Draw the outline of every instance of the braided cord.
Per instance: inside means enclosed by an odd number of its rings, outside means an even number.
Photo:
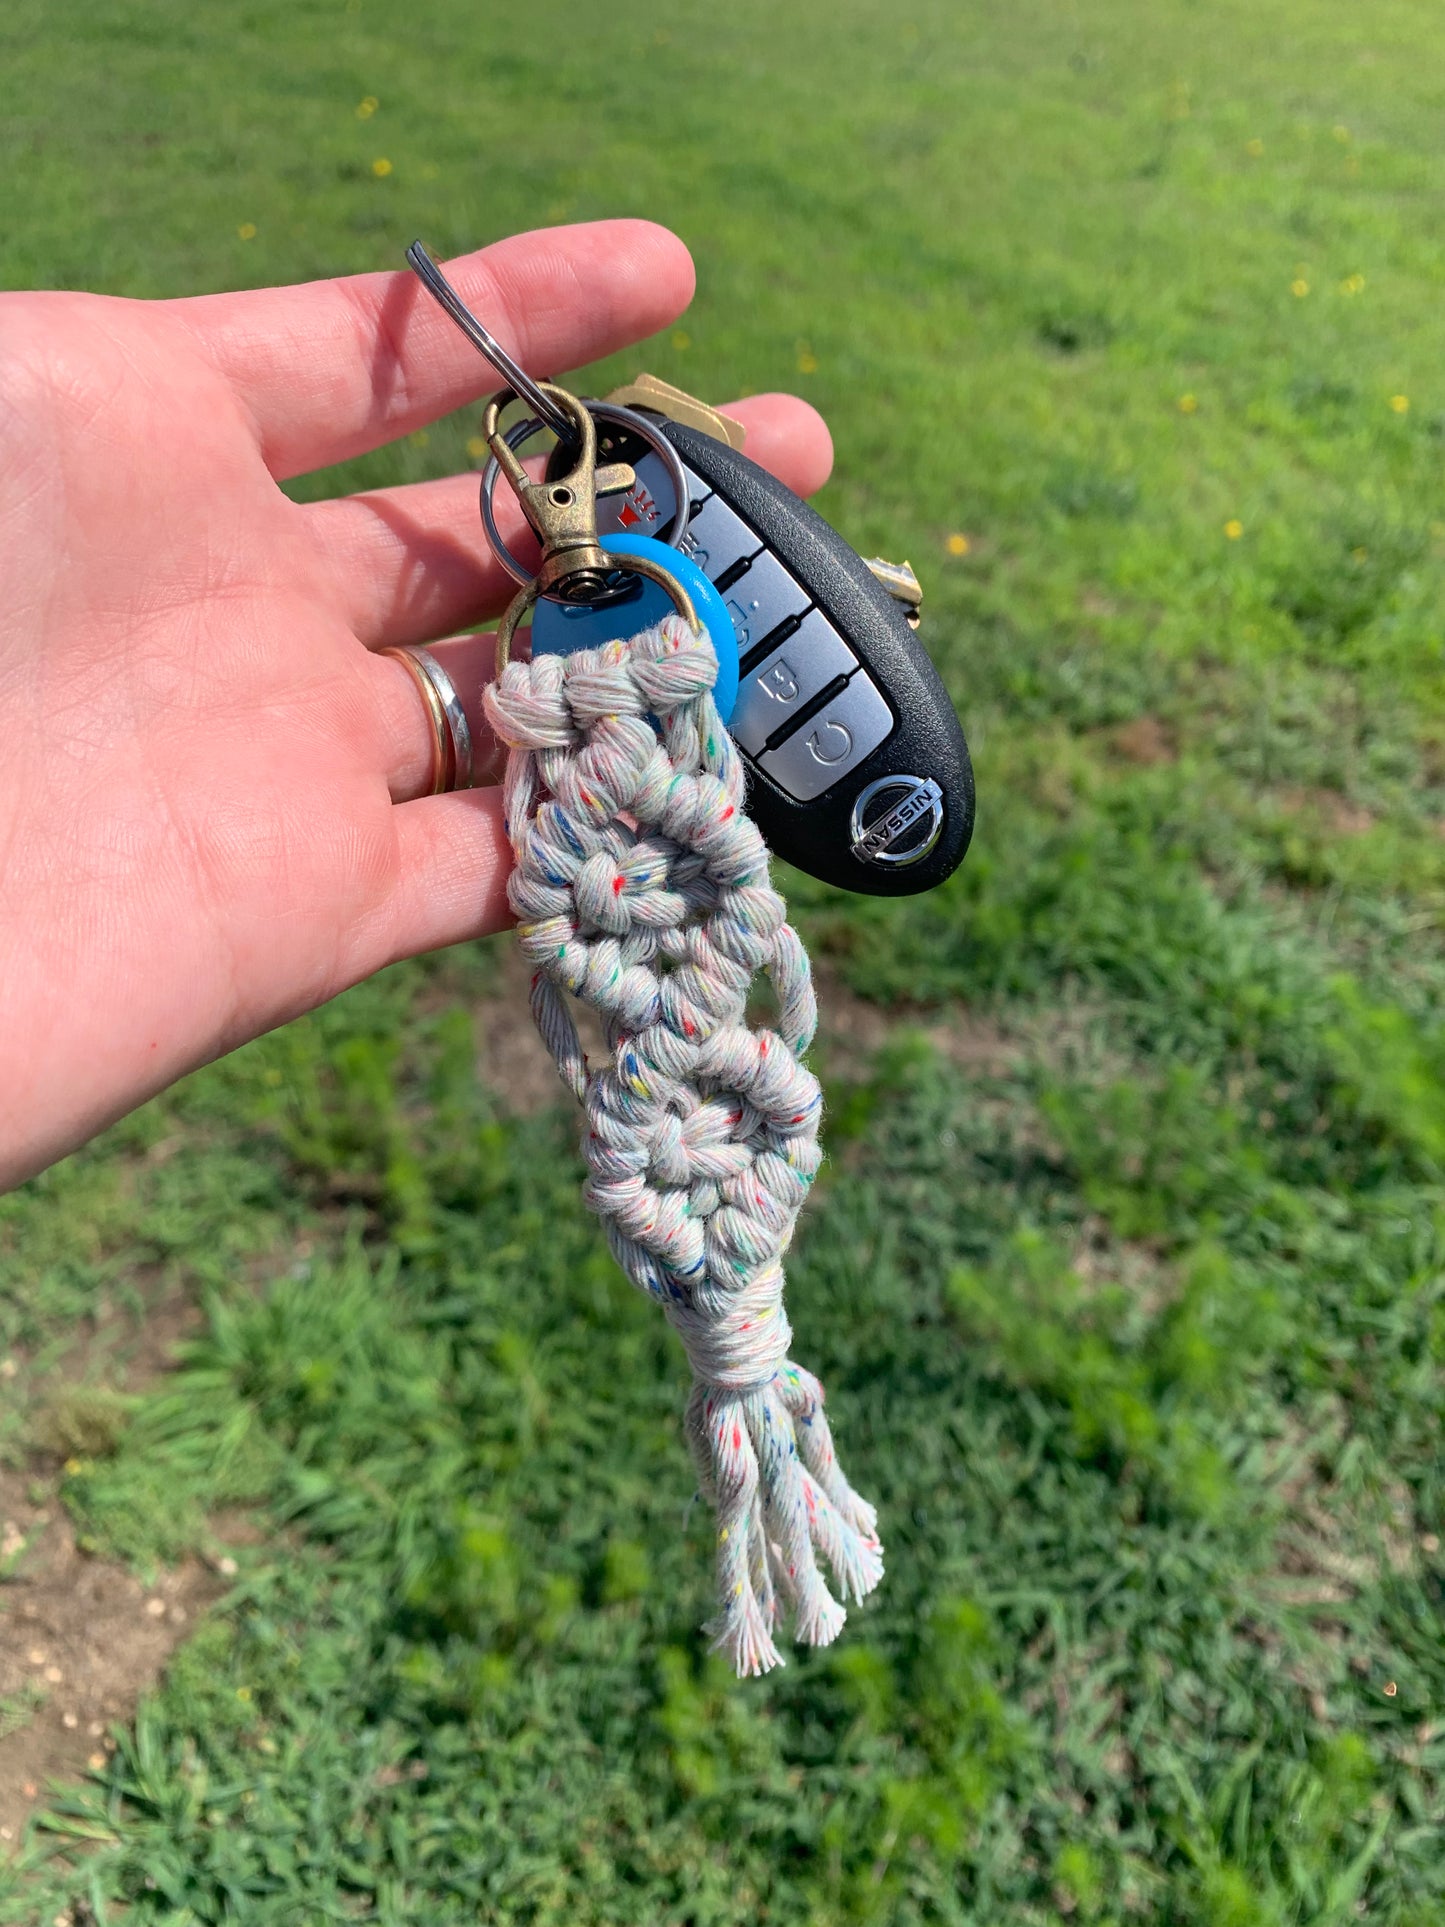
[[[658,1303],[683,1342],[694,1375],[685,1428],[703,1492],[716,1508],[719,1612],[707,1629],[743,1676],[781,1664],[773,1636],[788,1609],[799,1641],[827,1644],[846,1618],[818,1569],[821,1552],[844,1599],[862,1599],[883,1576],[874,1509],[850,1489],[834,1453],[818,1381],[788,1357],[791,1335],[783,1307],[783,1256],[819,1162],[820,1087],[800,1059],[817,1025],[809,960],[771,883],[766,848],[744,805],[744,769],[711,699],[717,664],[710,644],[673,616],[629,641],[509,666],[485,697],[490,724],[509,749],[503,805],[516,865],[508,888],[522,946],[533,966],[531,1013],[563,1077],[585,1110],[586,1196],[627,1276]],[[567,1000],[569,994],[600,1012],[607,1061],[588,1063]],[[745,1001],[758,970],[770,978],[778,1007],[777,1029],[748,1027]]]

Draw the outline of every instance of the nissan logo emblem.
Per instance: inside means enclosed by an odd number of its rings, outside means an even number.
[[[944,813],[942,791],[936,780],[905,774],[886,775],[866,785],[854,802],[850,820],[851,852],[858,860],[881,866],[913,864],[931,852],[942,830]]]

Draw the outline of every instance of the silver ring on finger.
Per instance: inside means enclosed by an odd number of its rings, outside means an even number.
[[[426,711],[432,738],[432,766],[428,794],[435,795],[473,787],[473,745],[469,723],[451,678],[430,650],[419,644],[388,646],[377,653],[394,658],[406,668],[421,695]]]

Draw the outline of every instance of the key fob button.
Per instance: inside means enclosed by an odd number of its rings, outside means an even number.
[[[812,600],[775,556],[766,550],[756,555],[744,573],[733,580],[719,585],[736,630],[741,658],[763,642],[784,620],[804,614]],[[705,572],[717,579],[710,565]]]
[[[894,718],[884,698],[867,674],[861,671],[854,675],[842,691],[780,744],[757,758],[759,768],[796,801],[809,801],[824,793],[888,738],[894,727]]]
[[[761,537],[716,495],[708,496],[696,514],[691,517],[682,547],[713,581],[762,547]],[[664,478],[663,491],[667,505],[672,504],[672,489]],[[670,505],[667,518],[671,520]]]
[[[750,672],[742,677],[729,728],[741,748],[754,755],[762,751],[769,738],[788,725],[790,718],[840,676],[850,676],[858,666],[857,659],[822,613],[815,609]]]
[[[636,478],[632,488],[625,492],[598,498],[596,505],[598,536],[616,533],[659,537],[675,513],[674,491],[667,467],[656,453],[648,451],[632,464]]]

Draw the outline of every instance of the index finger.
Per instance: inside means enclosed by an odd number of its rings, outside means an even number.
[[[498,375],[439,308],[409,269],[283,287],[189,298],[164,304],[195,336],[249,410],[267,466],[280,479],[355,457],[500,386]],[[629,218],[541,230],[503,240],[447,265],[447,272],[465,301],[528,371],[543,376],[599,358],[655,332],[676,317],[690,301],[695,280],[685,244],[659,225]]]

